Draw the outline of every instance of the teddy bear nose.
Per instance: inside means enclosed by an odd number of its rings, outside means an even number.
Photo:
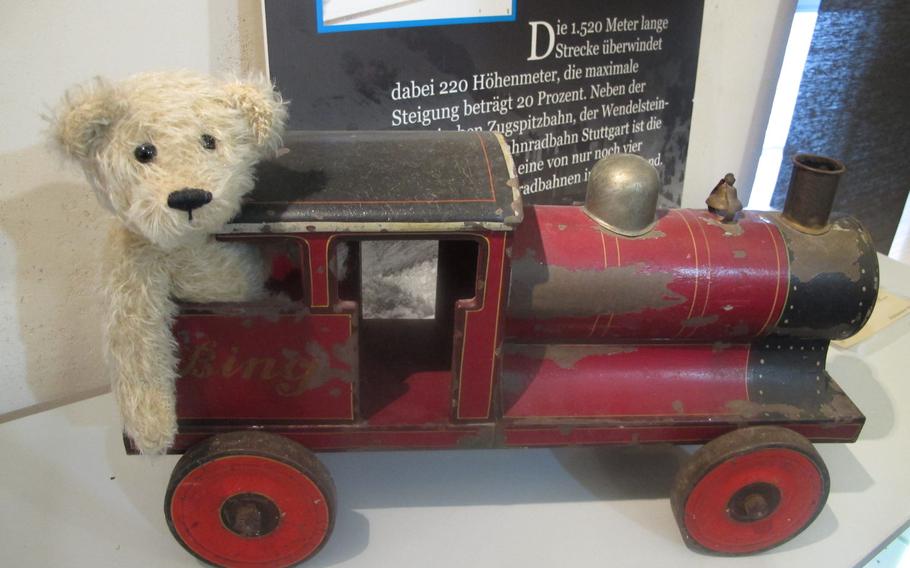
[[[194,188],[185,188],[172,192],[168,195],[167,203],[169,207],[183,211],[186,211],[189,215],[190,220],[192,220],[192,210],[196,209],[208,203],[212,200],[212,194],[205,190]]]

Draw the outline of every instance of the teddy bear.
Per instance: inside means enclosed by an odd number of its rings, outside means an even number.
[[[243,196],[254,187],[254,164],[278,150],[287,115],[286,104],[267,79],[221,80],[184,71],[139,74],[116,83],[99,79],[68,91],[51,120],[53,139],[66,155],[80,165],[99,200],[116,218],[107,240],[102,262],[107,304],[105,335],[106,365],[122,418],[124,431],[142,453],[162,453],[172,443],[177,430],[175,388],[178,371],[178,351],[172,328],[178,301],[205,302],[254,300],[264,294],[265,268],[255,250],[244,244],[217,241],[214,236],[240,209]]]

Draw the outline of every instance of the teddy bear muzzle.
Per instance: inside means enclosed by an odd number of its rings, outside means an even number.
[[[187,212],[190,222],[193,218],[192,211],[201,207],[212,201],[212,193],[203,189],[193,188],[185,188],[172,192],[168,196],[167,205],[171,208]]]

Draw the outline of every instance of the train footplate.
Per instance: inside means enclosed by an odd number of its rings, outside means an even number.
[[[736,344],[506,345],[500,399],[505,422],[503,442],[508,446],[631,443],[703,443],[724,432],[746,426],[771,425],[788,427],[817,442],[854,442],[866,419],[824,369],[828,341],[769,336],[752,343]]]

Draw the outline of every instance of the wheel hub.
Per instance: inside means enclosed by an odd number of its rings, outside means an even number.
[[[781,499],[781,492],[776,486],[766,483],[761,482],[748,485],[738,490],[730,499],[727,506],[727,512],[732,519],[741,522],[754,522],[767,517],[777,509]]]
[[[226,500],[221,506],[221,516],[222,522],[227,529],[240,536],[252,538],[264,536],[275,530],[279,523],[281,515],[277,505],[265,496],[255,493],[243,493],[234,495]]]

